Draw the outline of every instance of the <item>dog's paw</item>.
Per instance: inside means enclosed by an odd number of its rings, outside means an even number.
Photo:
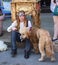
[[[57,60],[53,57],[52,59],[51,57],[51,62],[53,62]]]
[[[45,60],[41,58],[37,60],[41,62]]]

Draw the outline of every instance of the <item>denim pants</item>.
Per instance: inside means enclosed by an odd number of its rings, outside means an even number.
[[[16,41],[19,42],[21,42],[20,37],[20,33],[19,33],[16,31],[12,31],[11,34],[11,48],[12,50],[16,50],[17,48]],[[30,51],[31,47],[31,43],[29,39],[26,38],[24,41],[25,41],[25,49],[23,50]]]

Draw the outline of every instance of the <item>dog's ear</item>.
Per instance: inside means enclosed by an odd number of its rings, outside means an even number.
[[[27,34],[27,37],[29,40],[30,36],[30,32],[25,33]]]
[[[19,33],[21,33],[21,29],[19,29]]]
[[[28,27],[26,27],[26,31],[29,32],[30,30],[30,28]]]

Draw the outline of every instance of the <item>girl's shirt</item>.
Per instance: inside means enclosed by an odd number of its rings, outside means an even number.
[[[55,6],[58,5],[58,0],[56,0],[56,3],[54,3],[54,0],[51,0],[50,9],[53,13],[54,12]]]
[[[24,26],[24,22],[20,22],[20,28],[21,30]],[[31,23],[32,22],[28,21],[28,26],[29,28],[32,27]]]
[[[56,5],[53,1],[55,0],[51,0],[50,9],[53,13]]]
[[[14,21],[7,29],[8,32],[11,32],[12,30],[12,29],[16,28],[17,24],[17,21]],[[21,30],[24,26],[24,22],[20,22],[20,28]],[[28,21],[28,27],[31,28],[32,26],[31,21]]]

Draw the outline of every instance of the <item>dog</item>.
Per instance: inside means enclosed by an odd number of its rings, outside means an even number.
[[[5,42],[0,40],[0,51],[6,51],[8,49],[6,44],[4,43]]]
[[[52,60],[50,61],[55,61],[54,51],[53,47],[53,43],[51,39],[51,37],[48,31],[43,29],[35,28],[37,27],[32,27],[31,31],[28,27],[25,27],[21,29],[20,28],[19,33],[22,35],[20,36],[22,39],[29,38],[36,52],[36,49],[38,52],[38,49],[41,55],[40,59],[37,60],[42,61],[44,61],[46,56],[50,58]]]

